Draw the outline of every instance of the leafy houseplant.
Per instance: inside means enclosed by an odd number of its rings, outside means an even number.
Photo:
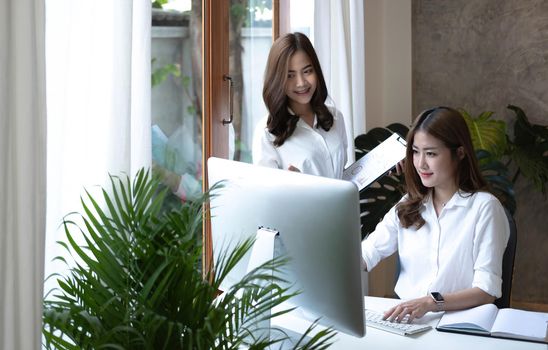
[[[516,118],[514,125],[514,137],[512,138],[506,134],[506,125],[504,121],[490,119],[493,112],[485,112],[476,117],[472,117],[466,110],[460,110],[468,125],[481,170],[491,189],[512,215],[515,211],[516,207],[513,185],[521,173],[528,179],[544,194],[546,189],[545,185],[548,180],[548,127],[530,124],[524,112],[518,107],[509,104],[508,108],[515,112]],[[380,178],[371,186],[363,190],[360,194],[360,203],[362,231],[362,239],[375,229],[377,224],[393,205],[397,203],[406,192],[403,176],[394,173]],[[360,158],[395,132],[405,137],[409,130],[404,124],[395,123],[383,128],[374,128],[365,134],[357,136],[355,140],[356,158]],[[509,175],[512,161],[518,166],[513,176]]]
[[[508,169],[513,162],[515,166],[514,174],[511,178],[512,183],[516,182],[520,174],[527,178],[539,191],[546,195],[546,184],[548,180],[548,126],[531,124],[523,110],[515,105],[506,106],[515,113],[515,118],[512,137],[507,134],[505,121],[490,119],[494,112],[484,112],[474,118],[464,110],[460,110],[466,120],[469,127],[475,148],[488,151],[491,155],[491,159],[503,161]]]
[[[218,298],[218,287],[228,273],[252,246],[252,240],[244,241],[233,250],[220,256],[217,268],[204,274],[200,271],[202,253],[201,238],[203,206],[208,194],[201,201],[182,203],[177,207],[169,209],[162,205],[166,191],[158,191],[158,181],[151,178],[148,171],[140,170],[135,178],[111,176],[112,192],[103,191],[102,203],[87,192],[82,200],[83,214],[73,213],[66,218],[63,224],[68,243],[60,243],[74,258],[68,276],[57,277],[58,287],[44,298],[43,333],[45,348],[71,349],[236,349],[246,344],[250,349],[263,349],[276,342],[256,332],[258,321],[271,318],[270,310],[293,295],[279,286],[280,279],[273,276],[285,263],[283,257],[271,260],[249,273],[238,283]],[[294,348],[313,349],[324,349],[334,333],[328,328],[309,338],[303,337]],[[287,338],[280,332],[275,336],[279,341]],[[86,244],[77,244],[79,235]]]

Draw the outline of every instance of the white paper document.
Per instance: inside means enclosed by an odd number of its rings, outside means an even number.
[[[368,186],[396,165],[400,161],[405,158],[406,152],[406,140],[395,132],[388,138],[346,169],[345,168],[342,179],[354,182],[360,191],[364,188]]]

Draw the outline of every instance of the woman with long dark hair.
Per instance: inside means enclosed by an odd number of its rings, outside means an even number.
[[[268,111],[267,119],[259,123],[255,133],[253,145],[253,163],[255,164],[340,179],[347,159],[347,140],[343,116],[336,108],[327,106],[328,91],[316,52],[306,35],[297,32],[287,34],[279,38],[273,43],[268,58],[264,77],[263,98]]]
[[[504,210],[498,199],[487,191],[487,185],[480,172],[468,128],[464,119],[457,110],[446,107],[437,107],[425,111],[415,120],[407,138],[407,152],[403,170],[408,192],[400,202],[389,211],[375,229],[362,244],[362,253],[367,270],[371,270],[379,261],[397,251],[401,268],[395,289],[396,294],[405,301],[384,313],[387,319],[399,321],[423,317],[426,312],[464,309],[492,302],[502,294],[502,259],[509,235],[509,224]]]

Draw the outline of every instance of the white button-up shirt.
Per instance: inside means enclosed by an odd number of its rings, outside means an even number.
[[[348,145],[343,116],[338,110],[331,108],[330,110],[334,118],[333,126],[327,131],[317,127],[317,119],[314,115],[314,128],[299,118],[294,133],[279,147],[275,147],[273,143],[275,136],[270,133],[266,127],[267,116],[260,122],[255,130],[252,150],[253,164],[288,170],[290,165],[299,169],[302,173],[340,179],[342,175],[347,159],[347,149]]]
[[[469,288],[476,287],[497,298],[501,296],[501,287],[502,259],[509,236],[509,223],[503,207],[494,196],[486,192],[479,192],[472,195],[458,191],[444,207],[437,218],[431,196],[426,199],[422,208],[422,215],[426,223],[418,230],[411,228],[406,229],[401,226],[394,206],[362,244],[362,254],[369,271],[382,259],[398,251],[401,270],[394,290],[401,299],[411,299],[426,295],[432,291],[450,293]]]

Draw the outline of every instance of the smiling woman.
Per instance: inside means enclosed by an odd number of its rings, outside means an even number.
[[[463,146],[459,146],[456,150],[456,155],[454,150],[447,147],[438,139],[423,131],[418,131],[415,135],[413,147],[413,164],[423,184],[427,187],[434,188],[433,195],[433,201],[436,212],[439,216],[441,209],[451,198],[454,193],[459,189],[454,177],[459,163],[464,156]]]
[[[463,309],[492,302],[501,295],[502,259],[509,235],[509,225],[504,209],[496,197],[486,191],[487,184],[480,173],[466,122],[458,111],[447,107],[437,107],[421,113],[408,133],[406,157],[404,171],[407,194],[385,216],[375,229],[362,244],[362,252],[368,271],[376,266],[379,261],[397,252],[401,267],[395,290],[396,294],[407,301],[392,308],[385,313],[386,318],[400,320],[407,316],[412,320],[421,317],[428,312]],[[432,296],[438,297],[435,302]]]
[[[340,179],[347,159],[347,138],[342,114],[333,106],[327,107],[328,91],[317,55],[307,36],[298,32],[284,35],[275,41],[269,53],[263,88],[263,98],[268,111],[267,117],[257,126],[253,144],[253,160],[255,164]]]

